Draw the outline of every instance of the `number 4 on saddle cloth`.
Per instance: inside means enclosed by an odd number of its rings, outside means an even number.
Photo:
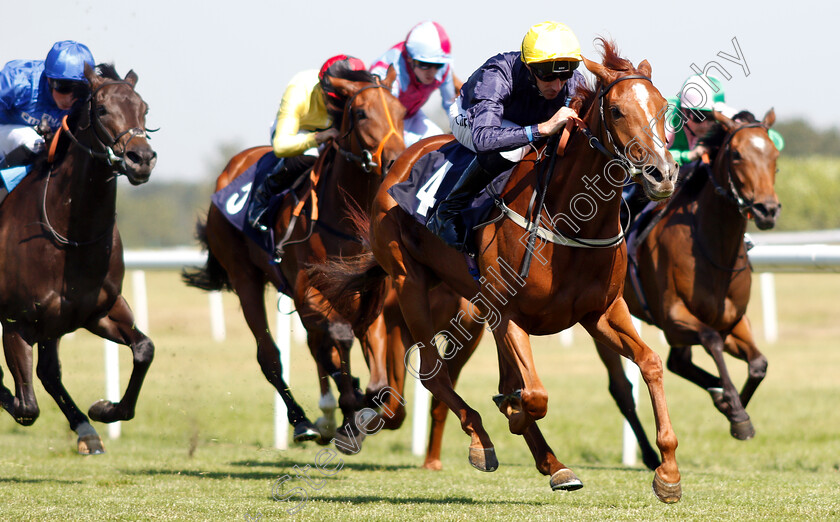
[[[475,157],[474,153],[455,140],[437,150],[430,152],[419,159],[414,165],[408,179],[391,187],[388,191],[402,209],[424,226],[436,211],[439,204],[451,191],[463,172]],[[513,170],[509,169],[495,177],[488,187],[480,191],[460,214],[464,228],[467,232],[465,243],[468,249],[468,256],[471,260],[476,255],[475,229],[483,222],[494,207],[495,194],[500,194]]]

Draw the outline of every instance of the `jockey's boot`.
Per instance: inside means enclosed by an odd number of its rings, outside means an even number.
[[[37,155],[37,154],[24,145],[20,145],[7,154],[0,164],[0,169],[10,168],[16,166],[31,164]]]
[[[466,232],[462,221],[459,215],[477,192],[486,186],[491,175],[480,166],[477,159],[473,160],[463,172],[450,193],[440,204],[435,214],[428,220],[426,227],[446,243],[461,252],[465,251]]]
[[[249,209],[247,218],[249,223],[252,227],[262,231],[268,230],[268,226],[261,222],[265,214],[268,209],[269,203],[273,195],[280,192],[286,184],[286,179],[287,170],[285,167],[285,160],[280,160],[277,165],[264,179],[254,192],[251,205]]]

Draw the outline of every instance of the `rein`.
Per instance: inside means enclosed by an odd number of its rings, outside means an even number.
[[[88,128],[94,124],[93,133],[99,145],[103,148],[105,152],[98,152],[81,142],[71,131],[67,122],[68,114],[63,117],[59,129],[55,134],[49,147],[48,162],[50,167],[45,180],[41,207],[43,223],[55,241],[62,246],[76,247],[85,246],[97,243],[109,236],[113,231],[107,231],[92,240],[78,242],[70,239],[57,232],[50,222],[47,210],[47,198],[49,183],[52,176],[54,159],[59,138],[62,132],[66,134],[74,145],[92,158],[104,160],[108,165],[116,168],[118,174],[125,174],[125,162],[124,157],[127,145],[136,136],[147,137],[147,129],[131,128],[119,134],[116,138],[112,138],[110,133],[102,124],[96,110],[95,95],[103,88],[110,85],[127,84],[133,88],[129,82],[121,80],[102,84],[88,97],[90,122]],[[122,153],[118,155],[114,152],[113,147],[126,134],[130,135],[129,139],[122,145]],[[105,134],[110,143],[109,145],[101,138],[101,133]],[[111,177],[108,182],[115,180],[115,177]]]
[[[356,163],[367,173],[372,173],[378,166],[380,169],[379,174],[382,175],[381,166],[382,161],[381,158],[382,152],[386,143],[392,136],[396,136],[401,140],[403,139],[400,133],[395,129],[395,125],[388,108],[384,93],[378,90],[384,108],[389,127],[389,131],[379,143],[375,151],[372,154],[369,149],[363,148],[360,155],[356,155],[350,150],[341,147],[339,141],[347,138],[352,131],[360,146],[364,143],[355,124],[356,122],[352,115],[352,105],[356,97],[364,91],[370,89],[389,89],[378,82],[361,88],[347,101],[346,110],[350,115],[350,126],[347,131],[334,142],[335,147],[345,158]]]
[[[125,155],[127,146],[134,137],[148,137],[147,133],[152,131],[135,127],[127,129],[114,138],[104,126],[99,117],[95,100],[96,94],[105,87],[117,85],[129,85],[133,91],[133,86],[127,81],[121,80],[104,83],[91,93],[88,99],[90,123],[87,128],[93,128],[93,132],[99,146],[105,151],[99,152],[84,144],[74,136],[67,123],[67,114],[63,117],[60,128],[64,131],[74,144],[91,157],[104,160],[108,165],[116,168],[117,174],[126,175]],[[121,145],[122,150],[120,154],[115,153],[113,148],[124,135],[129,135],[129,139]],[[52,162],[52,152],[55,148],[51,146],[50,162]],[[59,133],[55,134],[54,141],[57,141]]]
[[[599,124],[604,131],[613,151],[607,149],[591,131],[582,119],[574,117],[569,120],[559,140],[551,140],[548,147],[551,153],[548,169],[544,174],[543,193],[533,221],[513,211],[498,195],[494,194],[496,203],[503,215],[530,233],[526,255],[520,273],[520,277],[526,277],[530,268],[531,254],[536,237],[559,245],[580,248],[610,248],[619,245],[624,239],[624,226],[615,237],[603,239],[585,239],[573,237],[547,229],[539,224],[543,209],[544,194],[557,157],[563,157],[570,133],[576,127],[586,136],[589,146],[612,160],[619,161],[631,177],[638,176],[643,171],[634,165],[618,148],[607,126],[603,109],[603,99],[615,84],[624,80],[643,80],[651,82],[649,77],[642,75],[629,75],[615,79],[605,87],[600,87],[598,92]]]

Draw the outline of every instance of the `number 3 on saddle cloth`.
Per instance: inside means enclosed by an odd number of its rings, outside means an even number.
[[[455,140],[437,150],[430,152],[419,159],[413,167],[408,179],[391,187],[388,191],[402,209],[424,226],[436,211],[439,204],[451,191],[461,174],[475,157],[474,153]],[[512,168],[497,176],[486,188],[479,192],[460,214],[464,228],[467,232],[466,243],[471,271],[475,264],[473,259],[476,253],[475,228],[482,224],[495,205],[495,194],[500,194],[512,172]]]
[[[233,180],[230,184],[211,195],[211,201],[230,223],[269,254],[275,263],[280,261],[274,260],[275,248],[275,242],[274,231],[271,227],[264,231],[253,228],[246,219],[253,199],[252,194],[270,172],[276,167],[280,160],[272,152],[268,152],[253,165]],[[289,188],[281,192],[273,195],[270,200],[265,216],[265,222],[272,222],[285,196],[293,189]],[[284,287],[279,290],[286,295],[290,295],[290,286],[284,282]]]

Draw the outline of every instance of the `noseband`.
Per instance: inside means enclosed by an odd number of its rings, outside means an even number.
[[[735,186],[732,177],[732,162],[733,164],[731,142],[735,135],[742,130],[749,128],[761,128],[767,131],[767,127],[760,122],[746,124],[739,127],[732,131],[727,135],[721,148],[724,152],[724,157],[726,161],[725,170],[727,189],[718,184],[710,167],[706,169],[710,181],[715,189],[715,193],[733,202],[737,207],[740,214],[746,219],[750,219],[752,211],[755,205],[754,200],[748,200],[741,195]]]
[[[360,88],[347,102],[345,112],[349,113],[350,121],[350,126],[346,132],[336,140],[336,146],[345,158],[356,163],[367,173],[372,173],[378,166],[380,177],[382,173],[381,166],[382,161],[381,156],[386,143],[393,135],[402,140],[404,139],[396,129],[383,92],[378,90],[384,108],[389,127],[389,131],[381,141],[374,152],[362,146],[363,141],[355,119],[353,115],[352,106],[357,96],[368,89],[383,89],[388,90],[387,86],[377,83]],[[348,148],[343,148],[340,142],[348,137],[352,131],[361,149],[360,155],[355,154]]]
[[[103,159],[109,165],[116,169],[117,174],[126,174],[125,156],[128,144],[135,137],[142,137],[149,138],[147,133],[155,131],[135,127],[127,129],[114,137],[104,126],[99,117],[95,100],[96,94],[105,87],[124,84],[134,88],[129,82],[122,80],[104,83],[94,90],[88,98],[89,108],[89,125],[81,130],[92,128],[98,146],[102,148],[103,152],[99,152],[80,142],[71,132],[67,123],[67,115],[62,119],[61,130],[66,133],[73,143],[93,158]],[[128,140],[121,144],[121,150],[119,154],[114,151],[114,147],[125,134],[129,136]]]

